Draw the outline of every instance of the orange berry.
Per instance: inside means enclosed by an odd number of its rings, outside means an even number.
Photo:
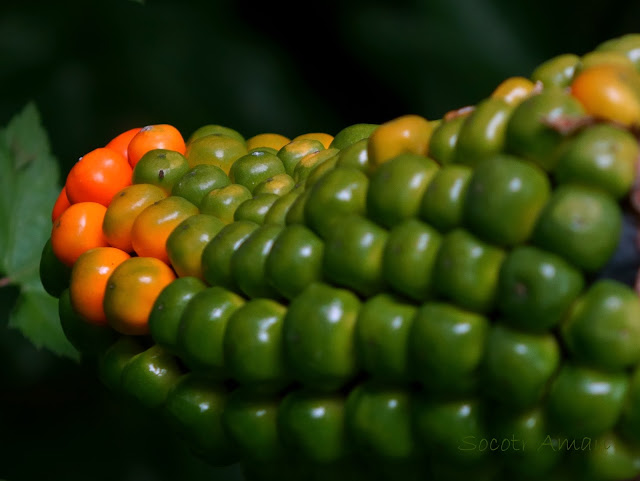
[[[67,196],[66,191],[66,187],[63,187],[53,207],[51,217],[54,223],[58,218],[71,204]]]
[[[184,140],[180,132],[173,126],[166,124],[158,124],[144,127],[132,138],[128,146],[128,159],[131,167],[134,167],[144,154],[151,150],[158,149],[164,149],[176,151],[184,155],[186,148]]]
[[[108,323],[118,332],[128,335],[143,335],[149,332],[148,319],[155,300],[163,289],[177,277],[171,268],[158,259],[147,257],[131,257],[120,264],[112,273],[108,280],[103,303],[104,310]]]
[[[154,185],[148,184],[137,184],[126,187],[115,195],[106,212],[103,223],[103,231],[107,240],[111,246],[116,247],[126,252],[132,252],[133,248],[131,238],[131,231],[135,220],[140,213],[149,206],[167,196],[164,190]]]
[[[404,115],[383,124],[376,128],[369,138],[368,145],[368,150],[369,160],[372,167],[374,169],[381,164],[403,153],[412,153],[420,155],[426,155],[432,130],[432,125],[423,117],[416,115]]]
[[[309,133],[303,134],[298,136],[293,139],[293,141],[302,140],[316,140],[322,143],[325,149],[328,149],[332,142],[334,138],[332,135],[324,133]]]
[[[133,137],[142,129],[138,127],[126,131],[120,134],[111,140],[105,147],[113,150],[118,152],[128,159],[128,146]]]
[[[279,134],[271,133],[262,133],[264,134],[259,134],[248,139],[246,143],[247,151],[256,148],[261,148],[265,147],[272,148],[276,150],[280,150],[284,145],[288,144],[291,140]]]
[[[106,325],[107,323],[103,307],[103,301],[107,283],[109,277],[116,267],[131,257],[127,253],[119,249],[111,247],[98,247],[87,251],[80,255],[74,265],[72,270],[70,284],[70,297],[73,308],[82,318],[90,323],[98,325]]]
[[[619,123],[626,127],[635,126],[640,126],[640,74],[633,68],[615,64],[598,64],[583,70],[576,76],[571,85],[571,93],[583,106],[586,112],[595,117]]]
[[[136,217],[131,230],[131,240],[134,251],[141,257],[154,257],[168,264],[170,262],[166,247],[167,240],[172,231],[185,219],[200,212],[198,208],[182,197],[172,196],[154,203],[146,208]]]
[[[97,148],[84,156],[71,168],[66,181],[66,193],[71,203],[86,202],[96,202],[108,207],[113,196],[126,186],[131,184],[132,170],[126,159],[122,154],[107,148]]]
[[[62,263],[71,267],[81,254],[92,248],[109,246],[102,230],[102,223],[107,209],[104,205],[93,202],[81,202],[69,206],[54,223],[51,235],[52,248],[55,255]]]

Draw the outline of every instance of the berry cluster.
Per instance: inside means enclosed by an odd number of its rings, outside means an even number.
[[[277,479],[307,476],[379,479],[543,479],[621,481],[640,473],[640,298],[630,285],[598,277],[624,242],[623,225],[636,227],[633,210],[640,152],[640,35],[611,40],[585,56],[563,55],[542,64],[530,78],[509,78],[477,106],[451,111],[435,122],[409,114],[379,125],[356,124],[336,134],[310,133],[291,139],[272,133],[247,138],[227,127],[207,124],[186,140],[171,125],[154,125],[125,132],[80,159],[70,172],[52,214],[52,235],[43,253],[41,275],[46,289],[60,298],[60,318],[67,337],[88,357],[96,357],[104,384],[161,412],[198,454],[219,465],[242,460],[251,478],[268,479],[275,466]]]

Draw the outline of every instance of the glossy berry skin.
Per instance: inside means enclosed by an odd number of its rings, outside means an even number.
[[[473,170],[468,166],[456,164],[451,164],[442,167],[436,174],[427,188],[421,202],[419,215],[422,220],[442,233],[446,233],[454,228],[462,226],[466,195]]]
[[[103,301],[104,312],[109,325],[122,334],[131,335],[143,335],[149,332],[148,319],[154,303],[161,291],[175,279],[175,274],[164,262],[152,257],[132,257],[121,263],[111,274],[108,279]]]
[[[333,231],[332,223],[341,217],[351,214],[361,215],[365,212],[368,178],[360,170],[349,168],[336,168],[320,179],[309,191],[308,198],[304,206],[304,218],[307,225],[322,238],[326,238],[329,233]]]
[[[504,98],[490,98],[480,102],[464,121],[460,128],[456,141],[456,148],[454,161],[463,165],[478,166],[482,161],[503,151],[506,140],[506,132],[509,120],[513,110],[513,105],[509,104]]]
[[[282,444],[281,436],[278,427],[278,411],[281,400],[280,394],[272,393],[259,393],[254,390],[243,388],[239,388],[232,391],[227,399],[222,416],[223,425],[228,438],[236,447],[239,457],[245,462],[265,463],[270,462],[282,462],[285,456],[286,451]]]
[[[422,448],[418,453],[428,453],[434,458],[451,466],[472,466],[486,459],[488,455],[486,451],[478,449],[478,443],[483,439],[490,439],[484,422],[485,412],[485,406],[476,399],[450,400],[435,400],[429,396],[418,396],[415,401],[413,424],[417,438]]]
[[[416,311],[415,307],[392,295],[384,293],[375,296],[364,302],[359,312],[356,327],[356,345],[363,369],[373,377],[384,381],[395,382],[399,381],[406,382],[412,378],[408,344],[411,338],[410,334]]]
[[[299,140],[295,140],[287,144],[280,149],[277,154],[283,165],[287,174],[292,176],[298,163],[305,157],[310,154],[316,153],[325,149],[322,143],[316,140],[310,139],[301,139]]]
[[[107,207],[115,194],[125,187],[131,184],[132,170],[126,158],[119,153],[107,148],[98,148],[83,156],[71,169],[66,180],[66,195],[71,203],[88,202],[96,202]]]
[[[368,139],[378,126],[375,124],[366,124],[362,123],[360,124],[356,124],[346,127],[336,134],[330,145],[331,148],[336,148],[342,150],[355,143],[364,139]]]
[[[428,155],[442,165],[448,164],[454,161],[456,153],[455,149],[460,131],[465,120],[465,116],[458,116],[452,119],[443,121],[437,128],[435,128],[430,139]]]
[[[67,208],[71,205],[66,193],[66,187],[63,187],[58,196],[52,209],[51,218],[52,222],[55,222],[62,213]]]
[[[65,289],[60,295],[58,306],[58,312],[62,329],[66,337],[79,352],[84,360],[96,360],[118,339],[118,335],[113,330],[106,326],[93,324],[89,322],[77,313],[73,308],[69,289]]]
[[[331,135],[326,133],[318,132],[312,133],[302,134],[294,138],[293,141],[306,139],[309,140],[313,140],[321,142],[324,148],[328,149],[332,143],[335,138]]]
[[[173,230],[184,220],[199,213],[198,208],[186,199],[176,196],[171,196],[158,201],[145,208],[135,219],[131,228],[131,243],[134,250],[139,256],[156,258],[168,264],[170,260],[167,252],[166,242]]]
[[[278,199],[274,201],[269,208],[263,219],[263,224],[269,224],[286,225],[286,217],[293,204],[303,191],[301,186],[292,188],[292,190],[284,194],[280,195]]]
[[[207,283],[212,286],[219,286],[239,292],[239,288],[233,278],[232,265],[232,259],[234,254],[259,226],[254,222],[242,220],[234,222],[225,226],[211,239],[202,252],[201,258],[202,268],[202,274]]]
[[[150,333],[154,341],[171,352],[178,354],[178,332],[182,314],[190,300],[199,292],[205,289],[206,285],[199,279],[194,277],[180,277],[172,282],[163,289],[156,299],[149,315],[149,327]]]
[[[388,235],[387,231],[373,222],[365,218],[357,216],[346,216],[335,220],[331,232],[327,233],[324,251],[323,270],[326,278],[335,285],[347,287],[360,294],[369,296],[382,290],[385,284],[383,276],[383,254]]]
[[[640,34],[634,33],[626,34],[620,37],[608,40],[602,43],[596,47],[596,51],[601,51],[606,52],[610,51],[622,53],[626,56],[635,64],[636,68],[640,70]]]
[[[216,166],[220,168],[228,175],[233,162],[244,155],[248,154],[247,145],[243,141],[226,135],[216,134],[210,134],[191,141],[186,149],[185,155],[191,167],[201,164],[208,164]]]
[[[580,58],[576,55],[572,54],[563,54],[546,61],[537,67],[532,74],[532,80],[542,83],[546,87],[568,87],[573,79],[576,69],[580,62]]]
[[[264,193],[247,200],[240,205],[239,205],[234,214],[234,221],[243,221],[252,222],[256,224],[261,225],[265,223],[265,218],[272,206],[279,198],[278,194],[268,193]]]
[[[196,130],[188,137],[187,144],[188,145],[192,143],[198,139],[204,137],[208,135],[224,135],[235,139],[243,143],[245,142],[244,136],[237,131],[231,128],[225,126],[214,124],[209,124],[201,127]]]
[[[617,199],[621,199],[626,195],[633,184],[636,175],[635,164],[639,154],[639,147],[636,138],[629,132],[619,127],[608,124],[598,124],[580,132],[560,150],[558,164],[553,176],[558,183],[580,183],[597,188],[601,188]]]
[[[498,292],[498,306],[504,318],[504,322],[514,327],[535,332],[540,332],[555,327],[565,316],[584,288],[585,280],[582,273],[559,256],[531,246],[519,246],[508,253],[500,273]]]
[[[85,252],[77,259],[72,270],[69,289],[71,302],[75,311],[88,322],[98,325],[107,325],[107,320],[103,305],[108,280],[113,271],[126,260],[130,259],[130,255],[122,250],[111,247],[98,247]]]
[[[338,159],[338,155],[334,155],[325,161],[313,167],[309,174],[304,182],[304,187],[307,189],[311,188],[314,184],[320,180],[326,173],[334,169],[337,164]]]
[[[423,195],[439,168],[436,162],[423,156],[408,154],[402,154],[380,166],[371,177],[367,195],[367,216],[383,227],[390,228],[404,221],[417,215]]]
[[[144,351],[144,347],[133,336],[122,336],[115,342],[99,357],[98,368],[98,375],[102,383],[111,391],[120,394],[122,393],[122,373],[125,367],[134,356]]]
[[[39,270],[40,279],[44,288],[47,293],[54,297],[59,297],[62,293],[69,285],[71,270],[68,266],[62,263],[55,255],[53,251],[50,237],[43,247],[40,259]]]
[[[492,429],[501,456],[504,460],[507,471],[511,476],[538,479],[544,478],[558,466],[562,459],[564,452],[551,448],[551,430],[544,409],[537,407],[526,410],[508,410],[498,406],[489,416]]]
[[[185,219],[172,231],[166,241],[166,248],[170,263],[178,276],[182,277],[189,276],[203,279],[202,264],[201,259],[203,250],[206,246],[217,234],[225,225],[221,220],[214,216],[203,214],[196,214]]]
[[[227,397],[227,392],[225,387],[206,378],[193,374],[187,374],[180,377],[170,391],[163,406],[163,411],[166,417],[179,436],[185,440],[192,451],[211,464],[223,466],[233,464],[238,458],[235,450],[223,427],[222,417]]]
[[[234,183],[243,185],[252,193],[259,184],[268,179],[276,175],[285,173],[285,168],[282,162],[277,156],[270,154],[259,155],[249,154],[236,160],[229,171],[229,178]]]
[[[278,237],[274,242],[265,263],[265,276],[268,283],[283,296],[290,300],[300,294],[307,286],[313,282],[322,280],[323,276],[322,262],[324,254],[324,243],[316,234],[304,225],[295,224],[287,226],[280,233]]]
[[[382,263],[382,276],[391,288],[398,293],[417,301],[423,301],[432,298],[435,291],[433,271],[437,255],[441,245],[442,236],[436,229],[416,219],[409,219],[393,227],[389,232],[384,247]]]
[[[232,184],[219,189],[215,189],[206,194],[202,199],[200,205],[200,211],[201,213],[215,216],[226,224],[233,222],[235,212],[240,205],[246,201],[252,198],[251,193],[246,187],[238,184]]]
[[[381,125],[374,130],[369,137],[368,148],[368,155],[373,169],[399,155],[404,153],[425,154],[428,147],[428,142],[432,132],[432,127],[426,119],[417,115],[405,115],[392,120]]]
[[[124,394],[147,408],[158,409],[165,403],[169,394],[182,374],[174,357],[158,346],[154,346],[134,356],[126,363],[122,371],[121,384]]]
[[[173,186],[171,192],[172,195],[184,198],[196,206],[200,205],[205,195],[214,190],[223,188],[231,184],[230,180],[222,169],[216,166],[207,164],[199,164],[190,169],[181,177],[176,182]]]
[[[340,393],[326,394],[314,392],[310,390],[298,390],[290,393],[281,401],[278,412],[278,426],[283,445],[305,460],[314,463],[324,464],[333,463],[344,459],[349,452],[349,442],[345,426],[345,399]]]
[[[532,81],[523,77],[510,77],[503,81],[491,94],[491,98],[498,98],[502,99],[510,105],[516,105],[533,93],[536,87]]]
[[[187,159],[180,153],[175,151],[164,149],[155,149],[148,152],[142,157],[133,170],[133,177],[132,182],[135,184],[149,184],[157,186],[164,190],[166,194],[170,194],[174,186],[189,170],[189,165]]]
[[[350,393],[347,403],[347,426],[356,448],[362,455],[374,459],[381,458],[396,462],[409,460],[417,453],[412,430],[411,414],[412,410],[412,396],[410,392],[401,388],[387,387],[370,382],[359,386]]]
[[[487,241],[497,245],[510,246],[523,244],[531,237],[537,221],[551,194],[551,185],[545,173],[537,167],[510,156],[494,156],[484,162],[474,170],[465,199],[464,220],[470,230]]]
[[[569,184],[558,187],[554,192],[541,213],[532,238],[532,243],[541,248],[557,254],[575,266],[587,272],[593,272],[601,269],[612,256],[617,248],[622,230],[622,211],[615,201],[601,190],[591,188],[578,184]]]
[[[546,171],[554,170],[557,159],[554,152],[563,139],[563,135],[551,125],[553,121],[559,119],[577,119],[584,115],[584,110],[581,104],[573,97],[561,89],[557,88],[550,88],[528,98],[515,108],[509,121],[506,136],[507,152],[515,154],[533,162]]]
[[[90,249],[98,247],[107,247],[109,244],[102,230],[102,226],[106,211],[106,207],[101,204],[93,202],[82,202],[72,205],[63,212],[53,224],[51,235],[51,246],[55,257],[68,267],[72,267],[79,256]]]
[[[294,377],[306,386],[325,391],[334,390],[342,386],[354,376],[358,368],[354,339],[357,314],[361,304],[356,296],[348,290],[335,288],[322,283],[315,283],[310,285],[290,303],[284,322],[285,357]]]
[[[291,141],[290,139],[282,135],[275,133],[262,133],[254,136],[246,140],[247,149],[251,150],[258,148],[267,147],[279,150]]]
[[[428,302],[418,308],[412,322],[412,326],[407,340],[413,377],[423,385],[426,391],[440,395],[456,395],[473,393],[480,383],[478,377],[481,364],[485,354],[486,343],[489,332],[489,322],[487,318],[479,314],[463,310],[453,305],[439,302]]]
[[[585,441],[584,459],[574,462],[572,466],[577,474],[585,480],[592,481],[608,479],[632,479],[640,474],[640,453],[637,446],[629,442],[614,431],[592,439],[588,445]]]
[[[234,280],[243,294],[250,298],[261,298],[279,299],[279,293],[269,284],[266,274],[266,263],[273,247],[284,227],[267,223],[255,230],[233,255],[231,261],[231,272]]]
[[[119,134],[106,144],[105,147],[118,152],[125,158],[128,159],[128,146],[133,137],[142,129],[137,127],[128,130]]]
[[[629,385],[629,381],[624,373],[608,373],[584,367],[567,362],[561,369],[550,389],[547,401],[547,411],[552,428],[568,437],[579,438],[585,436],[595,436],[605,433],[615,425],[621,413]]]
[[[124,188],[115,195],[111,201],[105,213],[102,225],[102,230],[107,241],[111,246],[116,247],[126,252],[132,253],[134,250],[132,242],[132,231],[135,220],[146,208],[161,200],[166,198],[167,194],[159,186],[148,184],[136,184]]]
[[[640,360],[640,353],[637,348],[640,338],[640,298],[634,290],[627,286],[611,280],[602,280],[595,283],[574,305],[568,316],[561,326],[562,334],[565,344],[574,358],[586,364],[599,368],[612,371],[624,370],[637,364]]]
[[[182,313],[178,330],[178,349],[181,354],[183,362],[192,370],[199,371],[216,378],[225,378],[224,335],[229,318],[245,302],[243,298],[219,286],[204,289],[195,294],[190,300]]]
[[[282,305],[269,299],[254,299],[247,302],[232,313],[227,323],[224,335],[224,363],[228,373],[234,380],[255,390],[276,390],[288,384],[289,380],[288,368],[284,357],[283,334],[283,321],[287,309]]]
[[[366,139],[362,139],[341,150],[338,156],[336,163],[336,167],[350,167],[358,169],[365,173],[370,171],[367,146],[368,140]]]
[[[305,184],[313,171],[321,165],[337,157],[338,152],[337,149],[327,149],[316,152],[313,152],[308,154],[299,160],[294,169],[292,174],[290,174],[296,183],[301,184]]]
[[[185,144],[182,135],[174,126],[166,124],[155,124],[146,126],[140,129],[132,138],[128,145],[128,161],[133,169],[143,156],[145,154],[151,150],[158,149],[165,149],[175,151],[181,154],[185,154]]]
[[[292,177],[285,173],[281,173],[272,176],[266,179],[256,186],[253,192],[254,195],[267,194],[275,194],[279,196],[282,196],[293,190],[296,184]]]
[[[560,364],[560,347],[553,334],[531,334],[508,328],[500,324],[494,324],[487,336],[486,351],[481,371],[482,387],[485,391],[485,397],[519,409],[531,408],[541,399],[545,392],[548,383],[557,370]]]
[[[436,285],[437,292],[446,299],[463,308],[481,313],[492,309],[495,302],[500,269],[505,256],[504,251],[481,240],[463,229],[457,229],[444,236],[435,262],[434,275],[439,281]]]
[[[573,80],[571,86],[571,93],[583,106],[587,113],[596,117],[612,121],[627,127],[640,125],[640,77],[632,65],[614,65],[610,63],[590,66],[578,74]]]

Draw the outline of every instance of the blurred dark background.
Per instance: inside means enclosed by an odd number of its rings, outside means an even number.
[[[36,101],[64,177],[78,157],[105,143],[122,130],[154,123],[172,123],[186,135],[207,122],[228,125],[247,136],[270,131],[292,136],[315,130],[334,134],[347,125],[359,122],[378,123],[409,112],[436,119],[451,109],[480,101],[506,76],[529,75],[537,64],[559,53],[585,53],[606,39],[638,30],[640,3],[617,0],[512,2],[508,0],[333,1],[282,8],[270,1],[258,4],[242,1],[147,1],[143,4],[131,0],[2,2],[0,6],[0,126],[4,124],[29,101]],[[17,296],[15,288],[0,288],[0,479],[11,481],[42,480],[52,481],[103,480],[141,481],[239,479],[236,469],[215,470],[192,457],[149,416],[112,398],[97,382],[93,370],[33,348],[18,332],[7,328],[7,316]]]

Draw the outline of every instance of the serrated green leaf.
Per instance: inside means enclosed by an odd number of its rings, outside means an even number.
[[[37,109],[33,103],[28,103],[21,112],[12,118],[5,130],[3,135],[15,159],[18,168],[35,160],[42,155],[48,155],[50,151],[50,146],[47,134],[42,128],[40,115]]]
[[[14,187],[12,183],[13,176],[11,162],[11,155],[7,144],[4,138],[4,135],[0,135],[0,172],[4,173],[0,177],[0,215],[4,220],[10,216],[8,209],[11,204],[11,199],[13,195]],[[9,237],[9,222],[0,222],[0,257],[4,257],[4,253],[7,251],[6,247]],[[2,258],[0,261],[0,274],[5,274],[5,271]]]
[[[40,252],[50,233],[51,226],[50,215],[51,210],[59,191],[58,181],[59,173],[58,166],[50,151],[47,135],[42,127],[39,115],[34,105],[30,104],[13,119],[0,137],[0,216],[2,220],[0,228],[0,271],[15,284],[26,282],[37,278]]]
[[[68,357],[76,361],[81,360],[78,352],[70,343],[65,336],[60,323],[58,313],[58,300],[42,290],[31,288],[23,289],[10,316],[9,326],[18,329],[38,348],[44,347],[58,355]]]
[[[50,145],[35,105],[29,104],[0,133],[0,243],[0,272],[4,278],[4,282],[20,286],[21,292],[9,318],[9,326],[18,329],[38,348],[43,347],[59,355],[79,360],[79,354],[66,338],[60,324],[57,307],[57,300],[45,292],[39,278],[39,264],[42,248],[51,233],[50,212],[59,191],[58,181],[59,173],[58,165],[50,152]]]

